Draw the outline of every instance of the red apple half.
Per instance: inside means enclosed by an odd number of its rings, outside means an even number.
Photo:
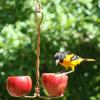
[[[8,92],[11,96],[18,97],[27,95],[31,90],[32,88],[32,81],[30,77],[28,76],[10,76],[12,77],[8,77],[7,80],[6,85]]]
[[[46,73],[42,74],[42,82],[44,87],[50,96],[60,96],[64,94],[64,91],[66,88],[68,80],[68,76],[64,74],[60,74],[50,73]]]

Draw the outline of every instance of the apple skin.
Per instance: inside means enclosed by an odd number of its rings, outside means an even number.
[[[11,96],[18,97],[27,95],[31,90],[32,88],[32,81],[30,77],[28,76],[10,76],[12,77],[8,77],[7,80],[6,85],[8,92]]]
[[[48,92],[49,96],[59,96],[63,95],[67,85],[68,81],[68,76],[63,74],[47,73],[43,73],[45,74],[42,74],[42,81],[43,85],[47,92]]]

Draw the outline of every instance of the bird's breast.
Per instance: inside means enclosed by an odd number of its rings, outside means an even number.
[[[68,61],[62,61],[64,62],[59,62],[59,64],[65,67],[71,66],[69,65],[72,64]]]

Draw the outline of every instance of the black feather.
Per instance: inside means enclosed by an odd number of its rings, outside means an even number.
[[[72,60],[70,61],[75,60],[79,58],[79,55],[78,57],[75,53],[71,59]]]

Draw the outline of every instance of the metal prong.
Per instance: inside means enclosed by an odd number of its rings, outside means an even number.
[[[66,72],[66,68],[65,70],[60,71],[60,73],[62,73]]]
[[[67,72],[65,72],[61,74],[66,74],[66,75],[71,73],[75,71],[72,70]]]

